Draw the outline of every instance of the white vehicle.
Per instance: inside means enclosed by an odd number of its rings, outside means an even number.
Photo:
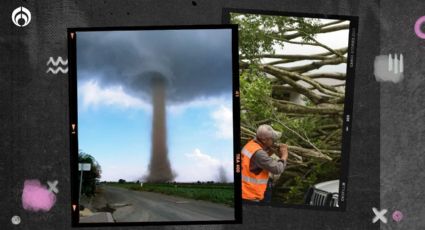
[[[311,187],[310,187],[305,196],[305,204],[316,206],[339,207],[338,205],[339,189],[339,185],[340,181],[338,180],[331,180],[333,181],[328,181],[320,183],[317,184]]]

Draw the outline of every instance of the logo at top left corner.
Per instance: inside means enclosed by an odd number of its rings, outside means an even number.
[[[12,21],[16,26],[20,27],[24,27],[28,25],[31,21],[31,12],[26,8],[22,6],[21,6],[17,8],[12,12]]]

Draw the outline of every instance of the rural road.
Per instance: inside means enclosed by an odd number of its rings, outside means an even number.
[[[203,201],[195,200],[173,196],[150,192],[145,192],[129,190],[110,186],[102,186],[103,193],[99,194],[104,202],[116,210],[111,213],[116,222],[146,222],[179,221],[195,221],[218,220],[234,220],[234,208],[219,204]]]

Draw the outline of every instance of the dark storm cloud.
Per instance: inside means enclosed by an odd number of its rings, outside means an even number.
[[[90,79],[96,79],[103,88],[114,85],[122,85],[128,93],[142,98],[146,100],[149,92],[149,78],[154,75],[161,75],[168,79],[168,85],[167,97],[170,102],[185,102],[200,96],[214,96],[231,91],[232,74],[231,63],[231,29],[210,29],[208,30],[157,30],[135,31],[83,32],[77,33],[77,61],[78,79],[80,83]]]

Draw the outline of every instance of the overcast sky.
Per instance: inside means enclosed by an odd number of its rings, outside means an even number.
[[[99,32],[79,32],[77,41],[78,57],[78,76],[80,81],[96,79],[101,88],[112,86],[121,85],[127,93],[145,100],[149,98],[149,78],[154,74],[158,74],[168,79],[169,83],[168,97],[169,103],[174,104],[189,101],[201,96],[205,97],[231,91],[232,87],[227,76],[231,76],[231,34],[229,29],[213,29],[209,30],[153,30],[141,32],[133,31]]]
[[[167,142],[172,169],[177,175],[176,181],[185,182],[218,180],[218,167],[223,166],[226,170],[227,179],[233,182],[233,151],[232,74],[231,29],[202,30],[162,30],[103,32],[77,32],[78,119],[79,125],[79,149],[96,157],[102,168],[102,180],[113,181],[120,179],[134,181],[146,174],[150,158],[151,142],[152,109],[149,78],[160,75],[168,80],[167,95]]]

